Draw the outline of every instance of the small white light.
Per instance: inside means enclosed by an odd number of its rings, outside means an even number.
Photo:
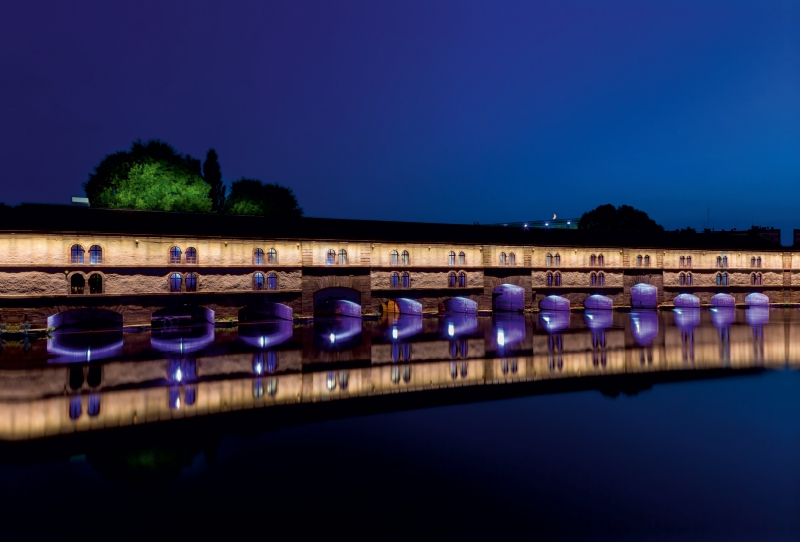
[[[549,223],[544,224],[547,226],[549,226]]]
[[[393,327],[392,330],[392,338],[396,340],[398,337],[398,331],[396,327]]]
[[[178,368],[175,373],[175,379],[179,382],[181,382],[183,377],[182,372],[180,368]]]
[[[87,361],[91,361],[91,347],[87,348],[86,357]]]
[[[543,316],[543,320],[548,323],[550,322],[550,317],[548,316]]]
[[[567,221],[567,225],[568,225],[572,222],[569,221]]]
[[[263,336],[262,335],[259,339],[259,344],[261,348],[263,348],[265,344],[265,337]]]
[[[498,346],[503,347],[505,343],[504,330],[502,329],[498,329],[497,334],[497,342]]]
[[[332,345],[335,341],[335,336],[332,332],[329,336],[330,343],[332,343]]]
[[[455,329],[453,323],[449,323],[448,326],[448,335],[453,338]]]
[[[181,402],[180,397],[176,397],[175,406],[176,409],[180,409],[181,405]]]
[[[255,369],[256,373],[260,375],[262,372],[263,368],[261,363],[260,362],[256,364]]]

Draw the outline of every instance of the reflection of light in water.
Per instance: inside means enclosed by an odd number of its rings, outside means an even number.
[[[335,373],[330,371],[327,375],[327,386],[330,391],[334,390],[336,386],[336,382]]]
[[[333,344],[335,341],[335,335],[334,333],[330,333],[329,338],[331,344]]]
[[[255,372],[260,375],[263,371],[263,367],[261,362],[257,362],[255,368]]]
[[[175,402],[175,407],[176,409],[180,409],[181,405],[181,402],[180,397],[176,397]]]
[[[585,316],[590,320],[592,320],[594,319],[594,315],[589,313],[588,312]]]
[[[504,330],[501,328],[497,330],[497,342],[498,346],[503,347],[505,344],[505,335]]]
[[[550,317],[546,315],[543,315],[542,317],[544,321],[549,323],[550,321]]]
[[[395,339],[395,341],[398,337],[398,330],[396,326],[392,328],[392,339]]]
[[[264,336],[260,336],[259,339],[259,345],[262,349],[263,348],[265,344],[265,340]]]
[[[451,337],[453,337],[455,333],[455,327],[453,323],[448,323],[448,329],[447,327],[448,335]]]
[[[180,368],[177,368],[177,369],[175,373],[175,378],[178,382],[182,381],[183,376],[182,372]]]

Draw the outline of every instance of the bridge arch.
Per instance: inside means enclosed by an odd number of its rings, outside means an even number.
[[[121,313],[110,309],[82,308],[75,308],[62,311],[47,317],[47,326],[58,329],[67,328],[93,328],[98,329],[121,328],[123,324],[123,317]]]
[[[338,286],[333,286],[317,290],[314,294],[313,299],[315,316],[345,316],[349,317],[360,318],[361,314],[361,292],[354,288]]]
[[[493,290],[492,298],[493,310],[497,311],[516,312],[520,312],[524,310],[525,306],[525,289],[519,286],[511,284],[502,284]]]

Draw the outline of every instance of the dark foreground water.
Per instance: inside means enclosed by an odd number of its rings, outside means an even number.
[[[280,323],[222,328],[199,326],[139,332],[73,332],[32,341],[6,340],[0,359],[0,476],[0,524],[4,537],[38,539],[45,531],[58,537],[186,539],[237,538],[503,539],[668,540],[800,540],[800,346],[800,310],[780,309],[766,312],[716,311],[512,316],[348,323],[333,321],[287,327]]]

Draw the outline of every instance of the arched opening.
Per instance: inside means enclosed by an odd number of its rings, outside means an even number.
[[[189,264],[197,264],[198,261],[197,256],[197,252],[196,248],[192,247],[188,247],[186,251],[186,263]]]
[[[499,262],[501,266],[505,266],[507,262],[506,263],[506,259],[507,257],[505,252],[501,252],[500,255],[500,262]]]
[[[277,276],[275,272],[270,272],[267,276],[267,289],[270,290],[277,290],[278,288],[277,280]]]
[[[516,264],[516,258],[515,253],[511,252],[510,254],[509,252],[508,265],[511,266],[515,266]]]
[[[83,276],[79,273],[72,274],[70,281],[70,294],[84,294],[85,284],[85,280]]]
[[[596,273],[592,272],[590,276],[590,282],[591,286],[596,286],[597,282],[597,277]]]
[[[466,273],[464,272],[460,272],[458,276],[459,282],[459,287],[464,288],[467,286],[467,280]]]
[[[260,272],[256,272],[253,276],[253,286],[254,290],[264,290],[264,274]]]
[[[451,288],[455,288],[456,284],[456,275],[453,271],[448,274],[448,287]]]
[[[396,250],[392,250],[390,254],[390,265],[394,266],[398,265],[399,261],[399,252]]]
[[[603,267],[604,265],[604,255],[602,254],[601,253],[598,257],[598,265],[599,267]]]
[[[552,266],[552,255],[549,253],[547,253],[545,259],[545,265],[549,267],[550,266]]]
[[[357,290],[345,287],[329,287],[318,291],[314,293],[314,304],[315,314],[323,316],[344,316],[361,318],[361,293]]]
[[[405,288],[409,288],[410,286],[410,278],[409,273],[405,272],[402,275],[402,287]]]
[[[336,260],[336,252],[334,249],[330,249],[327,251],[326,260],[326,265],[334,265]]]
[[[598,285],[600,286],[604,286],[604,272],[603,274],[602,272],[598,274]]]
[[[524,310],[525,298],[525,290],[521,287],[509,284],[503,284],[494,289],[493,294],[493,309],[500,311],[520,311]]]
[[[590,259],[590,265],[591,267],[595,267],[597,264],[597,257],[595,254],[591,254]]]
[[[453,250],[449,252],[448,261],[448,265],[452,266],[455,265],[456,259],[456,254]]]
[[[88,281],[89,285],[89,294],[103,294],[103,280],[101,274],[95,273],[90,276]]]
[[[554,275],[554,285],[557,286],[561,286],[561,274],[560,272],[556,272]]]
[[[409,251],[405,250],[402,252],[401,259],[402,257],[401,262],[403,266],[405,266],[409,265],[410,261],[410,256]]]
[[[274,265],[278,263],[277,260],[277,252],[275,248],[270,248],[267,252],[267,263],[271,265]]]
[[[347,251],[343,249],[342,248],[339,252],[339,265],[347,265],[348,261],[347,260]]]
[[[84,264],[84,257],[85,251],[81,245],[76,244],[72,246],[70,251],[71,255],[70,261],[74,264]]]
[[[390,280],[391,288],[398,288],[399,286],[399,273],[395,272],[392,272],[390,276]]]
[[[169,256],[170,258],[170,263],[175,264],[180,264],[182,257],[182,252],[180,248],[176,246],[170,248]]]
[[[259,248],[255,248],[253,254],[253,261],[254,265],[263,265],[264,261],[264,253],[263,249]]]
[[[90,248],[90,264],[101,264],[103,260],[102,255],[102,248],[97,245],[92,245]]]
[[[460,252],[459,253],[459,262],[458,260],[459,265],[465,265],[466,263],[466,256],[464,252],[462,251]]]
[[[186,292],[197,292],[197,275],[194,273],[188,273],[186,277]]]
[[[169,281],[170,287],[170,291],[174,293],[181,291],[182,281],[182,276],[178,273],[171,273]]]

